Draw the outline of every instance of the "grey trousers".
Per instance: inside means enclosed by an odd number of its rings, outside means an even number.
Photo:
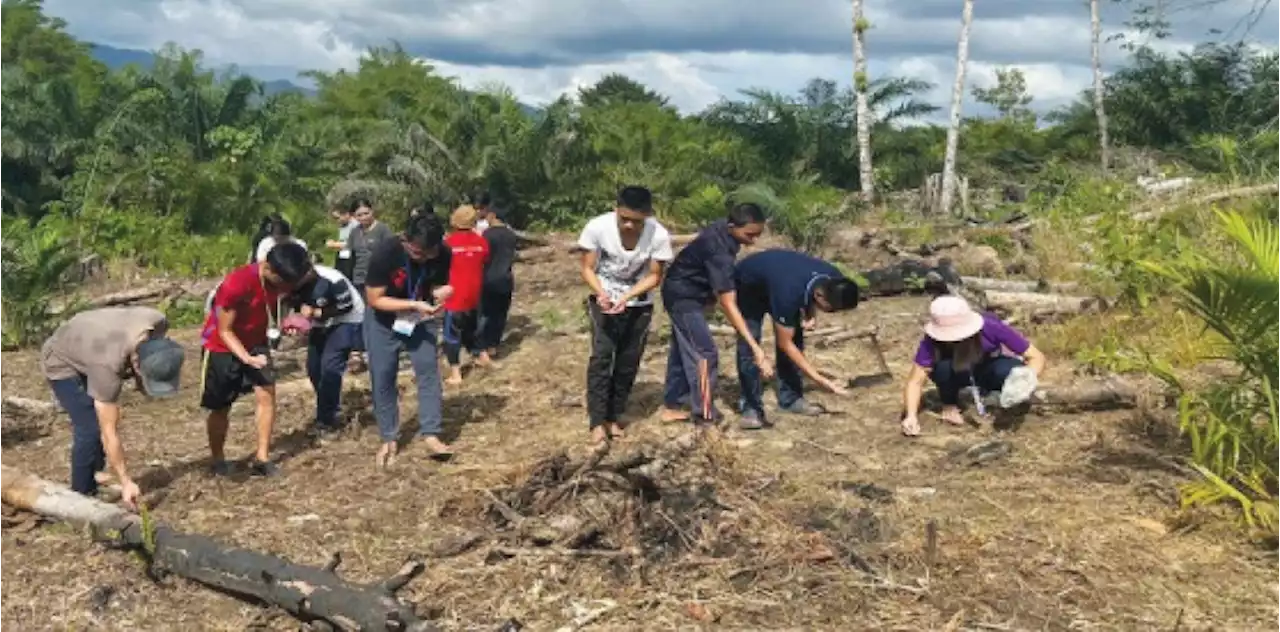
[[[442,430],[442,387],[437,354],[437,323],[428,321],[418,324],[411,336],[403,336],[393,331],[390,326],[379,321],[376,316],[376,310],[367,309],[363,329],[375,413],[382,442],[397,440],[399,425],[399,393],[397,383],[398,364],[401,351],[408,354],[415,374],[418,405],[419,436],[439,435]]]

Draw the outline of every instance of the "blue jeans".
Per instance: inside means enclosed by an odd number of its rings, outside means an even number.
[[[763,383],[751,349],[745,341],[737,340],[737,367],[741,391],[739,406],[741,412],[755,411],[764,419],[763,396]],[[803,377],[799,369],[779,348],[776,353],[777,396],[779,407],[784,409],[792,407],[803,397]],[[764,312],[743,311],[743,317],[752,336],[758,343],[762,338]],[[803,328],[796,328],[794,338],[795,345],[803,352]]]
[[[671,326],[670,347],[664,387],[664,405],[669,408],[680,408],[691,403],[694,420],[708,422],[720,420],[720,414],[714,405],[714,395],[716,390],[718,363],[718,350],[703,311],[673,311],[667,310]]]
[[[306,367],[308,377],[316,393],[316,424],[333,426],[337,422],[343,381],[350,352],[360,346],[359,341],[362,335],[361,323],[340,323],[329,327],[312,329],[309,335]]]
[[[959,404],[959,392],[964,388],[976,384],[981,394],[1000,391],[1011,370],[1024,364],[1021,359],[1005,356],[989,356],[982,359],[968,371],[956,371],[950,358],[937,361],[930,374],[930,378],[938,390],[941,402],[947,406],[955,406]]]
[[[403,336],[395,332],[375,316],[377,310],[369,309],[366,314],[363,330],[366,347],[375,415],[382,441],[387,442],[397,440],[399,424],[399,393],[397,380],[400,351],[405,352],[409,357],[415,373],[420,436],[433,436],[442,433],[442,387],[438,362],[437,325],[433,322],[423,322],[416,326],[411,336]]]
[[[70,414],[72,427],[71,468],[71,489],[79,494],[94,496],[99,488],[94,475],[105,468],[106,462],[94,400],[87,393],[84,375],[49,382],[58,403]]]

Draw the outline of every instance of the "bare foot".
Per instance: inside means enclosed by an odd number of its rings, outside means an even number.
[[[598,446],[606,442],[609,437],[607,432],[604,426],[596,426],[590,430],[592,445]]]
[[[944,407],[940,414],[940,418],[947,423],[954,425],[961,426],[967,425],[959,408],[955,407]]]
[[[389,441],[382,444],[377,453],[376,458],[376,464],[378,468],[385,468],[394,464],[398,447],[396,441]]]
[[[663,407],[660,412],[660,418],[663,423],[673,423],[687,421],[691,418],[690,414],[684,411],[679,410],[666,407]]]
[[[453,369],[449,377],[445,380],[445,384],[452,386],[459,386],[463,383],[463,379],[459,369]]]
[[[610,423],[605,426],[610,438],[615,439],[620,439],[626,436],[624,428],[619,423]]]
[[[493,361],[487,352],[481,352],[476,358],[474,362],[475,366],[485,368],[493,366]]]
[[[454,452],[450,446],[442,441],[437,436],[429,435],[423,439],[424,444],[431,453],[431,458],[439,458],[446,459],[451,458]]]

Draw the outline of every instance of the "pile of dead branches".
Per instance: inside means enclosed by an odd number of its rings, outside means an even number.
[[[523,555],[593,557],[662,561],[690,554],[724,556],[733,554],[740,512],[719,498],[717,487],[723,480],[724,454],[717,454],[715,442],[694,431],[661,443],[644,444],[616,455],[607,443],[576,460],[562,452],[537,463],[523,479],[507,489],[488,491],[488,520],[495,530],[493,555],[512,557]]]

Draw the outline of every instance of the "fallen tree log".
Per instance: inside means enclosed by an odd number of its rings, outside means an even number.
[[[541,246],[517,251],[515,260],[519,262],[525,262],[536,261],[550,258],[554,256],[558,251],[555,246],[549,245],[547,246]]]
[[[337,576],[332,565],[322,568],[294,564],[274,556],[226,546],[204,536],[179,533],[161,525],[148,532],[142,521],[119,507],[75,493],[69,489],[8,466],[0,466],[0,498],[6,504],[80,527],[88,526],[122,544],[145,551],[157,567],[208,586],[279,607],[305,622],[319,620],[343,631],[373,631],[404,630],[427,632],[436,628],[418,617],[412,606],[396,598],[395,593],[423,571],[424,563],[412,557],[394,574],[379,584],[364,585],[347,583]]]
[[[1050,407],[1058,407],[1088,409],[1110,409],[1135,407],[1139,404],[1140,391],[1134,384],[1113,377],[1100,379],[1076,381],[1068,385],[1045,385],[1035,391],[1029,401],[1035,405]]]
[[[1043,293],[1048,292],[1068,292],[1073,291],[1079,287],[1078,283],[1064,282],[1049,282],[1045,280],[1034,281],[1022,280],[996,279],[981,277],[962,276],[961,280],[964,286],[982,291],[1017,292]]]
[[[993,292],[985,292],[986,308],[1009,315],[1015,312],[1026,312],[1034,318],[1039,318],[1063,315],[1075,315],[1104,310],[1107,304],[1101,297],[1071,296],[1055,294],[1044,294],[1032,292]]]
[[[1112,410],[1133,408],[1139,406],[1141,394],[1137,386],[1115,376],[1105,378],[1083,379],[1067,384],[1042,383],[1025,404],[1038,408],[1069,410]],[[925,396],[926,406],[939,407],[941,403],[936,390],[929,390]],[[983,398],[985,405],[991,410],[998,408],[998,401],[993,393]],[[959,401],[967,403],[972,401],[967,393]]]
[[[58,406],[54,403],[49,401],[44,401],[21,397],[17,397],[5,396],[2,401],[3,410],[6,412],[17,412],[30,415],[34,415],[54,413],[58,410]]]
[[[826,348],[850,340],[864,338],[876,335],[879,331],[878,325],[870,325],[868,326],[840,331],[824,337],[818,338],[813,342],[816,346]]]

